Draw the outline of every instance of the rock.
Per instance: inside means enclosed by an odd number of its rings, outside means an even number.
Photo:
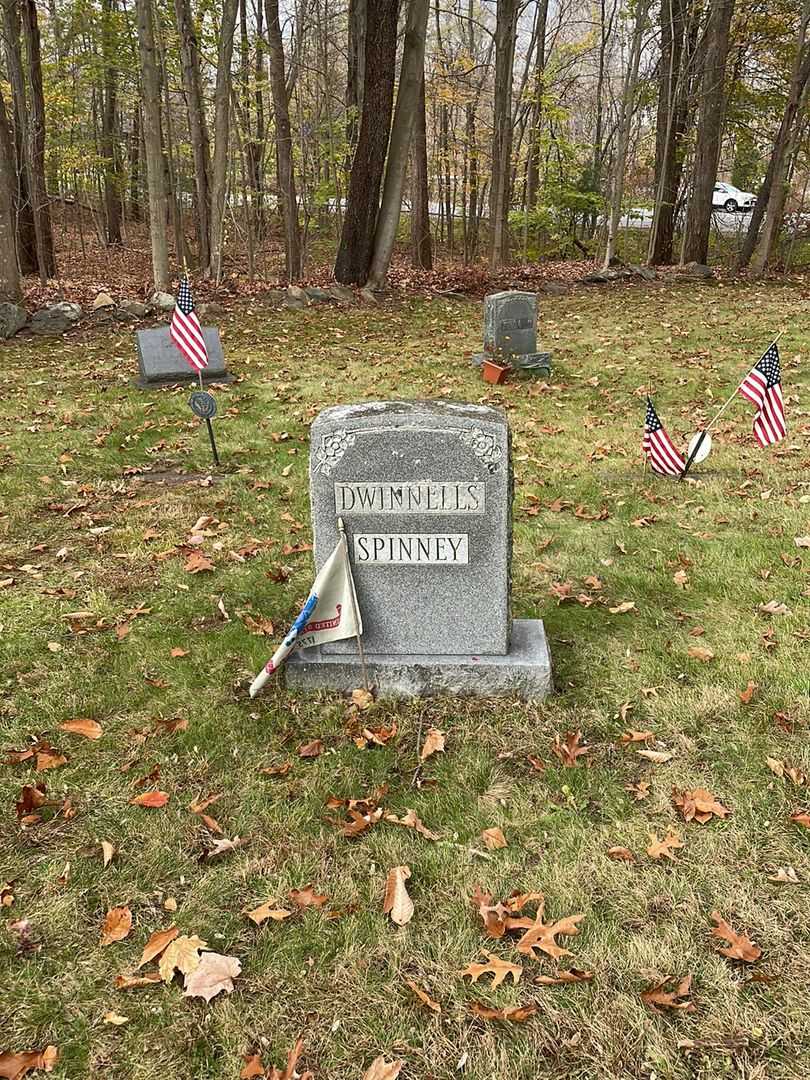
[[[134,300],[124,299],[119,306],[120,310],[136,318],[144,318],[148,313],[148,308],[146,304]]]
[[[686,264],[679,270],[678,276],[686,277],[698,280],[705,280],[714,279],[715,276],[713,270],[707,265],[698,263],[693,261]]]
[[[602,284],[611,282],[613,278],[608,271],[596,271],[588,274],[579,279],[581,283],[588,284]]]
[[[28,320],[28,315],[26,310],[20,305],[10,302],[2,302],[0,305],[0,339],[7,339],[12,337],[25,326]]]
[[[287,299],[293,301],[297,301],[301,303],[306,307],[309,303],[309,299],[305,290],[305,289],[295,285],[289,285],[286,292]]]
[[[200,319],[213,319],[225,317],[227,314],[227,309],[220,303],[216,301],[211,301],[198,305],[197,310]]]
[[[115,306],[115,302],[110,294],[104,291],[98,293],[92,304],[92,309],[96,310],[113,307]]]
[[[309,301],[306,299],[303,300],[287,295],[282,303],[284,307],[291,310],[305,310],[309,305]]]
[[[61,334],[72,328],[81,319],[82,309],[78,304],[63,301],[37,311],[32,317],[30,327],[33,332],[44,336]]]
[[[567,294],[568,290],[564,285],[554,282],[546,282],[539,285],[538,292],[550,296],[562,296]]]
[[[647,281],[655,281],[658,277],[657,273],[651,268],[639,265],[631,265],[629,268],[633,275]]]
[[[309,300],[316,303],[326,303],[331,302],[333,298],[329,291],[325,289],[317,287],[306,287],[304,291]]]
[[[355,293],[350,287],[339,283],[331,283],[327,290],[332,299],[344,303],[353,303],[355,300]]]
[[[287,298],[286,290],[274,289],[270,289],[264,296],[264,300],[268,303],[278,306],[283,304]]]
[[[168,312],[174,311],[175,303],[175,299],[173,295],[163,292],[155,292],[150,299],[150,306],[157,311]]]

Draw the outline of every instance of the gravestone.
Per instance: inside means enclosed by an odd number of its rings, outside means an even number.
[[[543,369],[550,372],[551,358],[549,352],[537,352],[537,293],[522,291],[505,291],[484,297],[484,353],[474,355],[474,362],[479,364],[488,357],[524,370]]]
[[[509,428],[505,415],[493,408],[448,402],[392,401],[332,407],[320,413],[311,428],[310,491],[316,569],[320,569],[338,542],[338,517],[344,521],[364,634],[362,638],[371,680],[383,695],[420,696],[437,693],[470,693],[486,697],[506,694],[528,698],[543,698],[551,689],[550,660],[541,620],[512,621],[510,609],[512,477]],[[294,653],[286,665],[289,686],[350,690],[363,684],[356,640],[346,640]]]
[[[175,383],[199,382],[199,376],[183,358],[181,353],[171,339],[168,325],[136,332],[140,377],[136,380],[139,387],[146,388]],[[203,331],[209,358],[209,366],[202,372],[204,382],[214,382],[227,383],[233,381],[233,376],[226,372],[223,352],[218,330],[207,326]]]

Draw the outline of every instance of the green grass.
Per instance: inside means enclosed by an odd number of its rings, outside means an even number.
[[[239,1075],[243,1054],[256,1050],[278,1066],[300,1033],[306,1042],[302,1064],[322,1080],[358,1078],[378,1053],[406,1059],[403,1078],[593,1078],[798,1080],[810,1036],[807,1017],[810,833],[788,820],[809,796],[767,770],[768,754],[810,771],[807,646],[808,557],[793,538],[810,532],[807,293],[801,285],[586,290],[542,300],[541,340],[556,356],[552,385],[521,380],[490,392],[466,359],[480,341],[481,304],[416,297],[369,308],[314,308],[300,314],[244,305],[222,327],[227,356],[240,381],[218,392],[221,470],[209,484],[207,443],[180,390],[143,393],[129,384],[135,361],[129,330],[52,342],[17,342],[2,349],[5,391],[0,409],[0,580],[3,665],[0,736],[8,749],[45,737],[70,758],[65,766],[39,775],[27,763],[2,766],[1,877],[13,882],[14,904],[1,910],[0,1049],[61,1048],[54,1078],[225,1080]],[[505,407],[514,430],[515,480],[514,615],[545,618],[559,692],[541,706],[453,700],[375,705],[363,722],[399,726],[387,746],[359,751],[351,738],[357,722],[339,696],[292,697],[277,682],[253,702],[244,690],[274,644],[245,630],[244,615],[268,617],[282,633],[311,583],[311,555],[284,551],[308,542],[307,430],[318,409],[340,401],[403,396],[485,401]],[[781,446],[764,453],[752,442],[750,407],[736,403],[721,422],[710,461],[682,486],[642,471],[638,450],[644,391],[651,381],[660,415],[675,436],[688,434],[723,401],[745,369],[783,326],[781,346],[791,433]],[[485,940],[468,898],[477,883],[496,896],[542,889],[549,918],[586,914],[566,963],[594,971],[593,983],[549,988],[532,985],[534,974],[555,970],[551,959],[527,961],[521,984],[468,986],[457,975],[484,948],[519,961],[511,942]],[[179,984],[117,993],[115,974],[132,970],[150,933],[172,922],[243,963],[233,995],[184,1000]],[[441,842],[383,823],[351,842],[330,821],[327,796],[361,797],[384,783],[390,811],[415,810]],[[313,910],[257,928],[241,912],[313,881],[334,917]],[[13,805],[22,785],[38,780],[76,807],[77,815],[20,828]],[[759,964],[745,970],[717,954],[709,917],[715,909],[764,948]],[[671,787],[708,787],[733,813],[726,821],[685,825],[671,803]],[[654,1015],[639,993],[664,977],[692,974],[695,1014]],[[187,804],[210,791],[223,793],[209,813],[248,844],[215,860],[200,860],[211,840]],[[415,917],[399,930],[381,913],[385,874],[402,862],[410,865]],[[178,551],[202,515],[212,518],[202,546],[216,570],[190,576]],[[565,770],[551,752],[553,737],[578,729],[593,749],[585,767]],[[520,1026],[477,1020],[472,1002],[539,1005],[538,1014]],[[652,730],[671,762],[651,765],[616,740],[627,727]],[[126,941],[101,948],[100,927],[109,906],[129,904],[135,923]],[[129,805],[137,780],[156,769],[170,804],[152,812]],[[675,864],[652,862],[645,853],[651,831],[662,837],[673,825],[686,843]],[[447,749],[417,770],[420,739],[431,724],[447,733]],[[105,730],[96,743],[59,731],[60,722],[92,716]],[[482,828],[500,825],[510,846],[480,857]],[[443,1005],[438,1018],[416,1002],[403,980],[412,978]],[[10,922],[25,918],[38,947],[20,953]],[[557,602],[551,585],[567,582],[594,603]],[[327,752],[311,762],[298,759],[297,746],[321,737]],[[768,876],[783,864],[795,867],[800,885],[774,885]],[[611,861],[604,852],[615,844],[635,851],[635,864]],[[635,803],[624,785],[648,779],[651,797]],[[155,735],[157,720],[187,719],[188,729]],[[768,620],[757,609],[774,598],[791,612]],[[289,759],[295,764],[283,779],[257,771]],[[109,868],[102,868],[100,840],[119,849]],[[709,664],[688,657],[695,643],[715,652]],[[738,700],[749,679],[759,684],[750,705]],[[103,1024],[109,1010],[129,1017],[122,1028]],[[608,610],[629,599],[636,609],[616,616]]]

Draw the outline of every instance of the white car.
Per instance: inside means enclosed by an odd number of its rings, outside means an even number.
[[[740,211],[748,213],[752,210],[756,202],[756,194],[742,191],[731,184],[719,182],[714,185],[712,204],[715,209],[722,209],[731,214]]]

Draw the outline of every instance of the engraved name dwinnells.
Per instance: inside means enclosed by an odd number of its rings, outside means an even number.
[[[485,507],[485,484],[481,482],[451,482],[403,481],[403,482],[357,483],[347,482],[334,484],[336,514],[367,513],[398,514],[454,513],[483,514]]]
[[[354,564],[420,564],[425,565],[468,564],[468,534],[375,534],[355,534],[354,539]]]

